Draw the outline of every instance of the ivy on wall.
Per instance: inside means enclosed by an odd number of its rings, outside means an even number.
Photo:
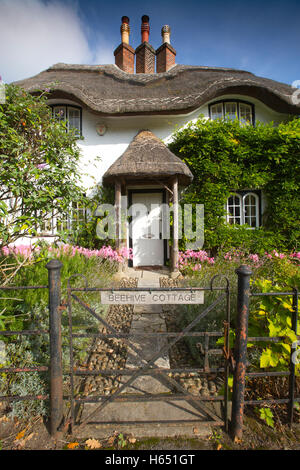
[[[299,189],[300,119],[295,118],[276,127],[272,124],[257,123],[255,127],[250,125],[241,125],[239,121],[221,120],[207,120],[201,116],[196,122],[176,131],[173,136],[173,140],[169,145],[170,150],[182,159],[190,168],[194,176],[193,182],[183,193],[181,203],[204,204],[204,218],[205,236],[204,247],[214,253],[220,250],[236,247],[253,252],[261,252],[275,248],[284,250],[297,249],[299,242],[299,210],[300,206]],[[245,226],[229,225],[226,221],[226,202],[232,191],[261,189],[266,202],[261,228],[250,230]],[[183,240],[181,248],[185,248]]]

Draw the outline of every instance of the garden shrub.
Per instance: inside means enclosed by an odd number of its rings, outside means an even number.
[[[53,246],[44,245],[34,249],[27,246],[10,247],[5,249],[3,255],[8,260],[12,252],[21,258],[27,256],[30,260],[30,264],[20,269],[14,279],[14,285],[21,286],[48,285],[48,272],[45,266],[51,258],[59,259],[63,264],[61,272],[62,287],[61,291],[63,302],[66,298],[67,281],[72,274],[83,274],[70,280],[72,287],[84,287],[87,280],[89,286],[98,287],[112,286],[112,275],[116,272],[118,264],[124,262],[130,254],[127,250],[116,251],[109,247],[102,247],[98,250],[92,250],[76,246],[67,245]],[[5,330],[49,330],[48,289],[32,289],[15,291],[2,291],[0,298],[1,304],[0,329]],[[5,363],[1,360],[2,367],[20,367],[49,366],[49,335],[31,335],[25,337],[18,335],[4,337],[5,349]],[[22,372],[20,373],[1,373],[0,393],[6,395],[45,395],[49,394],[48,372]],[[99,321],[77,302],[72,301],[72,320],[73,332],[80,333],[98,333]],[[11,414],[20,418],[27,418],[35,416],[48,414],[48,401],[15,401],[11,403]],[[69,326],[67,309],[62,309],[62,341],[63,363],[64,370],[68,371],[69,361]],[[105,317],[108,311],[108,306],[100,305],[100,292],[77,292],[78,297],[85,301],[98,315]],[[91,338],[73,338],[73,350],[75,363],[82,364],[86,361]],[[68,388],[69,378],[67,373],[64,377],[64,386]]]
[[[208,250],[214,255],[219,251],[228,250],[235,247],[244,251],[262,254],[273,249],[288,250],[296,250],[299,243],[299,209],[300,205],[299,188],[300,122],[298,118],[278,125],[257,123],[255,127],[242,125],[237,121],[221,120],[210,120],[200,117],[195,123],[191,123],[175,132],[172,141],[169,145],[170,150],[180,157],[190,168],[194,176],[193,182],[182,193],[181,203],[204,204],[204,244],[203,249]],[[226,223],[226,202],[231,193],[240,190],[261,190],[266,200],[266,209],[263,215],[263,225],[258,229],[250,230],[245,226],[232,226]],[[181,242],[181,248],[185,249],[184,238]]]
[[[227,286],[224,277],[228,279],[230,287],[230,306],[231,328],[234,333],[236,316],[237,278],[235,271],[240,265],[246,264],[252,268],[251,287],[253,291],[264,292],[289,291],[293,288],[300,288],[300,278],[299,265],[300,253],[294,253],[288,254],[280,253],[275,250],[262,256],[245,253],[239,250],[234,250],[221,254],[215,258],[210,258],[205,251],[196,252],[188,250],[179,254],[179,267],[185,276],[185,283],[190,286],[209,287],[213,276],[220,276],[213,281],[215,286]],[[254,367],[272,366],[286,367],[289,359],[290,344],[295,336],[291,330],[291,297],[266,297],[262,298],[252,298],[250,304],[249,329],[249,336],[281,336],[280,331],[287,340],[275,345],[259,347],[254,345],[248,350]],[[195,327],[193,331],[223,331],[223,322],[226,318],[226,306],[225,301],[218,305]],[[182,329],[219,296],[220,292],[205,291],[205,305],[189,305],[181,306],[180,325]],[[196,344],[204,341],[198,338],[186,337],[185,340],[193,357],[202,365],[203,359]],[[222,342],[216,338],[210,340],[210,348],[218,342],[219,346]],[[272,357],[267,364],[267,356]],[[281,353],[283,360],[278,360]]]

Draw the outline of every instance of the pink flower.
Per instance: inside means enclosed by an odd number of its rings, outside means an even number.
[[[250,261],[251,259],[254,263],[258,263],[259,261],[259,256],[256,254],[251,254],[249,255]]]

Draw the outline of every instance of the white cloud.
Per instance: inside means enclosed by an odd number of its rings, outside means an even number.
[[[81,23],[76,3],[63,2],[55,0],[46,3],[41,0],[0,0],[0,42],[1,46],[0,63],[0,74],[3,80],[8,83],[34,75],[54,64],[59,62],[72,63],[104,63],[109,56],[107,52],[107,45],[102,47],[101,42],[97,44],[95,52],[90,50],[83,23]]]

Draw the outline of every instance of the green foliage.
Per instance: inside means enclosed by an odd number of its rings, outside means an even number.
[[[293,305],[291,296],[277,296],[262,296],[252,309],[249,318],[249,336],[270,337],[283,337],[282,341],[275,343],[264,343],[265,347],[261,350],[258,345],[249,343],[248,346],[260,351],[259,363],[259,367],[265,369],[287,370],[290,362],[291,344],[298,339],[292,328],[292,319]],[[254,289],[263,293],[272,292],[277,292],[279,293],[283,291],[283,287],[279,285],[272,285],[271,281],[264,279],[258,279],[255,283]],[[298,324],[298,329],[297,333],[300,334],[300,325]],[[300,369],[297,365],[295,369]]]
[[[97,249],[104,245],[109,245],[115,248],[115,240],[108,239],[104,240],[97,238],[96,229],[97,223],[99,218],[95,215],[97,208],[100,204],[110,204],[113,206],[115,201],[114,188],[110,187],[96,186],[94,192],[94,196],[89,198],[89,199],[86,203],[86,208],[88,215],[87,221],[84,225],[80,227],[78,231],[69,235],[71,235],[71,241],[76,244],[83,247]]]
[[[56,249],[55,255],[46,244],[40,251],[32,251],[32,255],[30,264],[21,268],[15,276],[14,281],[15,286],[48,286],[48,271],[45,266],[50,259],[54,257],[62,262],[61,277],[61,293],[63,298],[66,297],[67,281],[73,274],[78,273],[83,274],[91,286],[102,287],[111,283],[112,276],[116,271],[116,264],[111,260],[95,256],[87,257],[78,252],[73,253],[71,245],[68,249]],[[1,291],[0,296],[0,328],[6,330],[20,330],[28,328],[28,322],[32,311],[38,305],[46,304],[48,300],[48,289],[32,289],[28,290],[8,291]],[[84,282],[81,276],[72,280],[72,286],[77,285],[82,286]],[[5,257],[8,264],[10,257]],[[23,256],[19,255],[20,260]]]
[[[259,417],[266,422],[267,425],[273,428],[274,428],[274,417],[273,413],[271,409],[267,407],[265,407],[263,408],[257,409],[257,413],[259,413]]]
[[[76,143],[78,137],[75,131],[67,132],[65,123],[59,123],[52,118],[50,109],[46,102],[46,94],[34,96],[13,85],[6,85],[6,102],[0,105],[0,238],[0,248],[9,244],[26,235],[34,235],[43,227],[51,213],[57,216],[62,216],[67,213],[72,202],[81,202],[85,200],[81,186],[77,167],[80,156],[79,148]]]
[[[49,366],[50,360],[50,354],[49,335],[39,334],[38,335],[20,336],[9,337],[9,342],[5,344],[5,357],[1,361],[0,367],[14,367],[20,368],[29,367]],[[49,372],[38,372],[2,373],[0,368],[0,395],[49,395]],[[10,414],[19,418],[31,419],[37,415],[48,416],[49,410],[48,401],[40,400],[23,400],[11,402]],[[79,333],[98,333],[99,322],[76,302],[72,303],[72,316],[73,332]],[[41,301],[28,310],[25,328],[31,330],[49,330],[49,313],[47,302]],[[61,329],[62,333],[62,359],[64,374],[64,389],[69,395],[69,377],[68,372],[70,364],[69,357],[69,328],[67,311],[65,309],[62,313]],[[75,364],[82,364],[86,361],[90,342],[90,338],[73,338],[73,351]],[[100,315],[105,316],[108,309],[99,305],[99,295],[79,296],[89,302],[90,306]]]
[[[282,258],[274,256],[266,256],[257,263],[243,253],[233,251],[229,253],[219,255],[213,264],[202,263],[201,269],[193,272],[189,270],[189,275],[185,279],[186,284],[190,286],[208,287],[212,278],[218,276],[214,282],[214,286],[226,286],[224,276],[228,279],[230,287],[230,315],[231,319],[230,340],[230,348],[234,346],[236,311],[237,281],[236,268],[243,264],[249,264],[253,272],[251,288],[253,292],[275,292],[290,291],[294,288],[300,288],[300,277],[298,261],[288,257]],[[291,328],[292,302],[291,296],[274,296],[252,297],[250,304],[249,329],[248,333],[249,337],[257,336],[261,337],[284,336],[283,340],[278,343],[248,343],[249,359],[252,367],[256,369],[264,368],[287,370],[290,358],[291,345],[296,339],[295,334]],[[225,301],[217,305],[192,331],[223,331],[223,322],[226,318]],[[205,291],[205,305],[189,305],[181,306],[181,312],[179,316],[179,325],[182,329],[195,319],[198,314],[208,306],[219,296],[218,292]],[[192,357],[200,363],[203,363],[203,358],[196,344],[204,341],[200,338],[186,337],[185,339]],[[224,343],[224,338],[210,339],[210,347],[222,347]],[[300,368],[297,364],[296,370]],[[298,323],[298,333],[300,328]]]
[[[218,249],[227,250],[232,247],[237,247],[250,252],[260,253],[274,249],[296,249],[299,239],[299,167],[300,145],[300,119],[295,119],[276,127],[271,123],[267,124],[257,123],[255,127],[246,125],[242,126],[238,121],[220,120],[211,121],[200,117],[198,121],[175,132],[173,142],[169,144],[170,150],[180,157],[190,168],[194,176],[193,182],[183,194],[181,203],[204,204],[205,218],[205,249],[209,249],[214,254]],[[232,192],[245,189],[261,189],[266,199],[267,207],[263,217],[263,227],[257,230],[247,230],[246,226],[231,226],[225,222],[225,206],[228,198]]]

